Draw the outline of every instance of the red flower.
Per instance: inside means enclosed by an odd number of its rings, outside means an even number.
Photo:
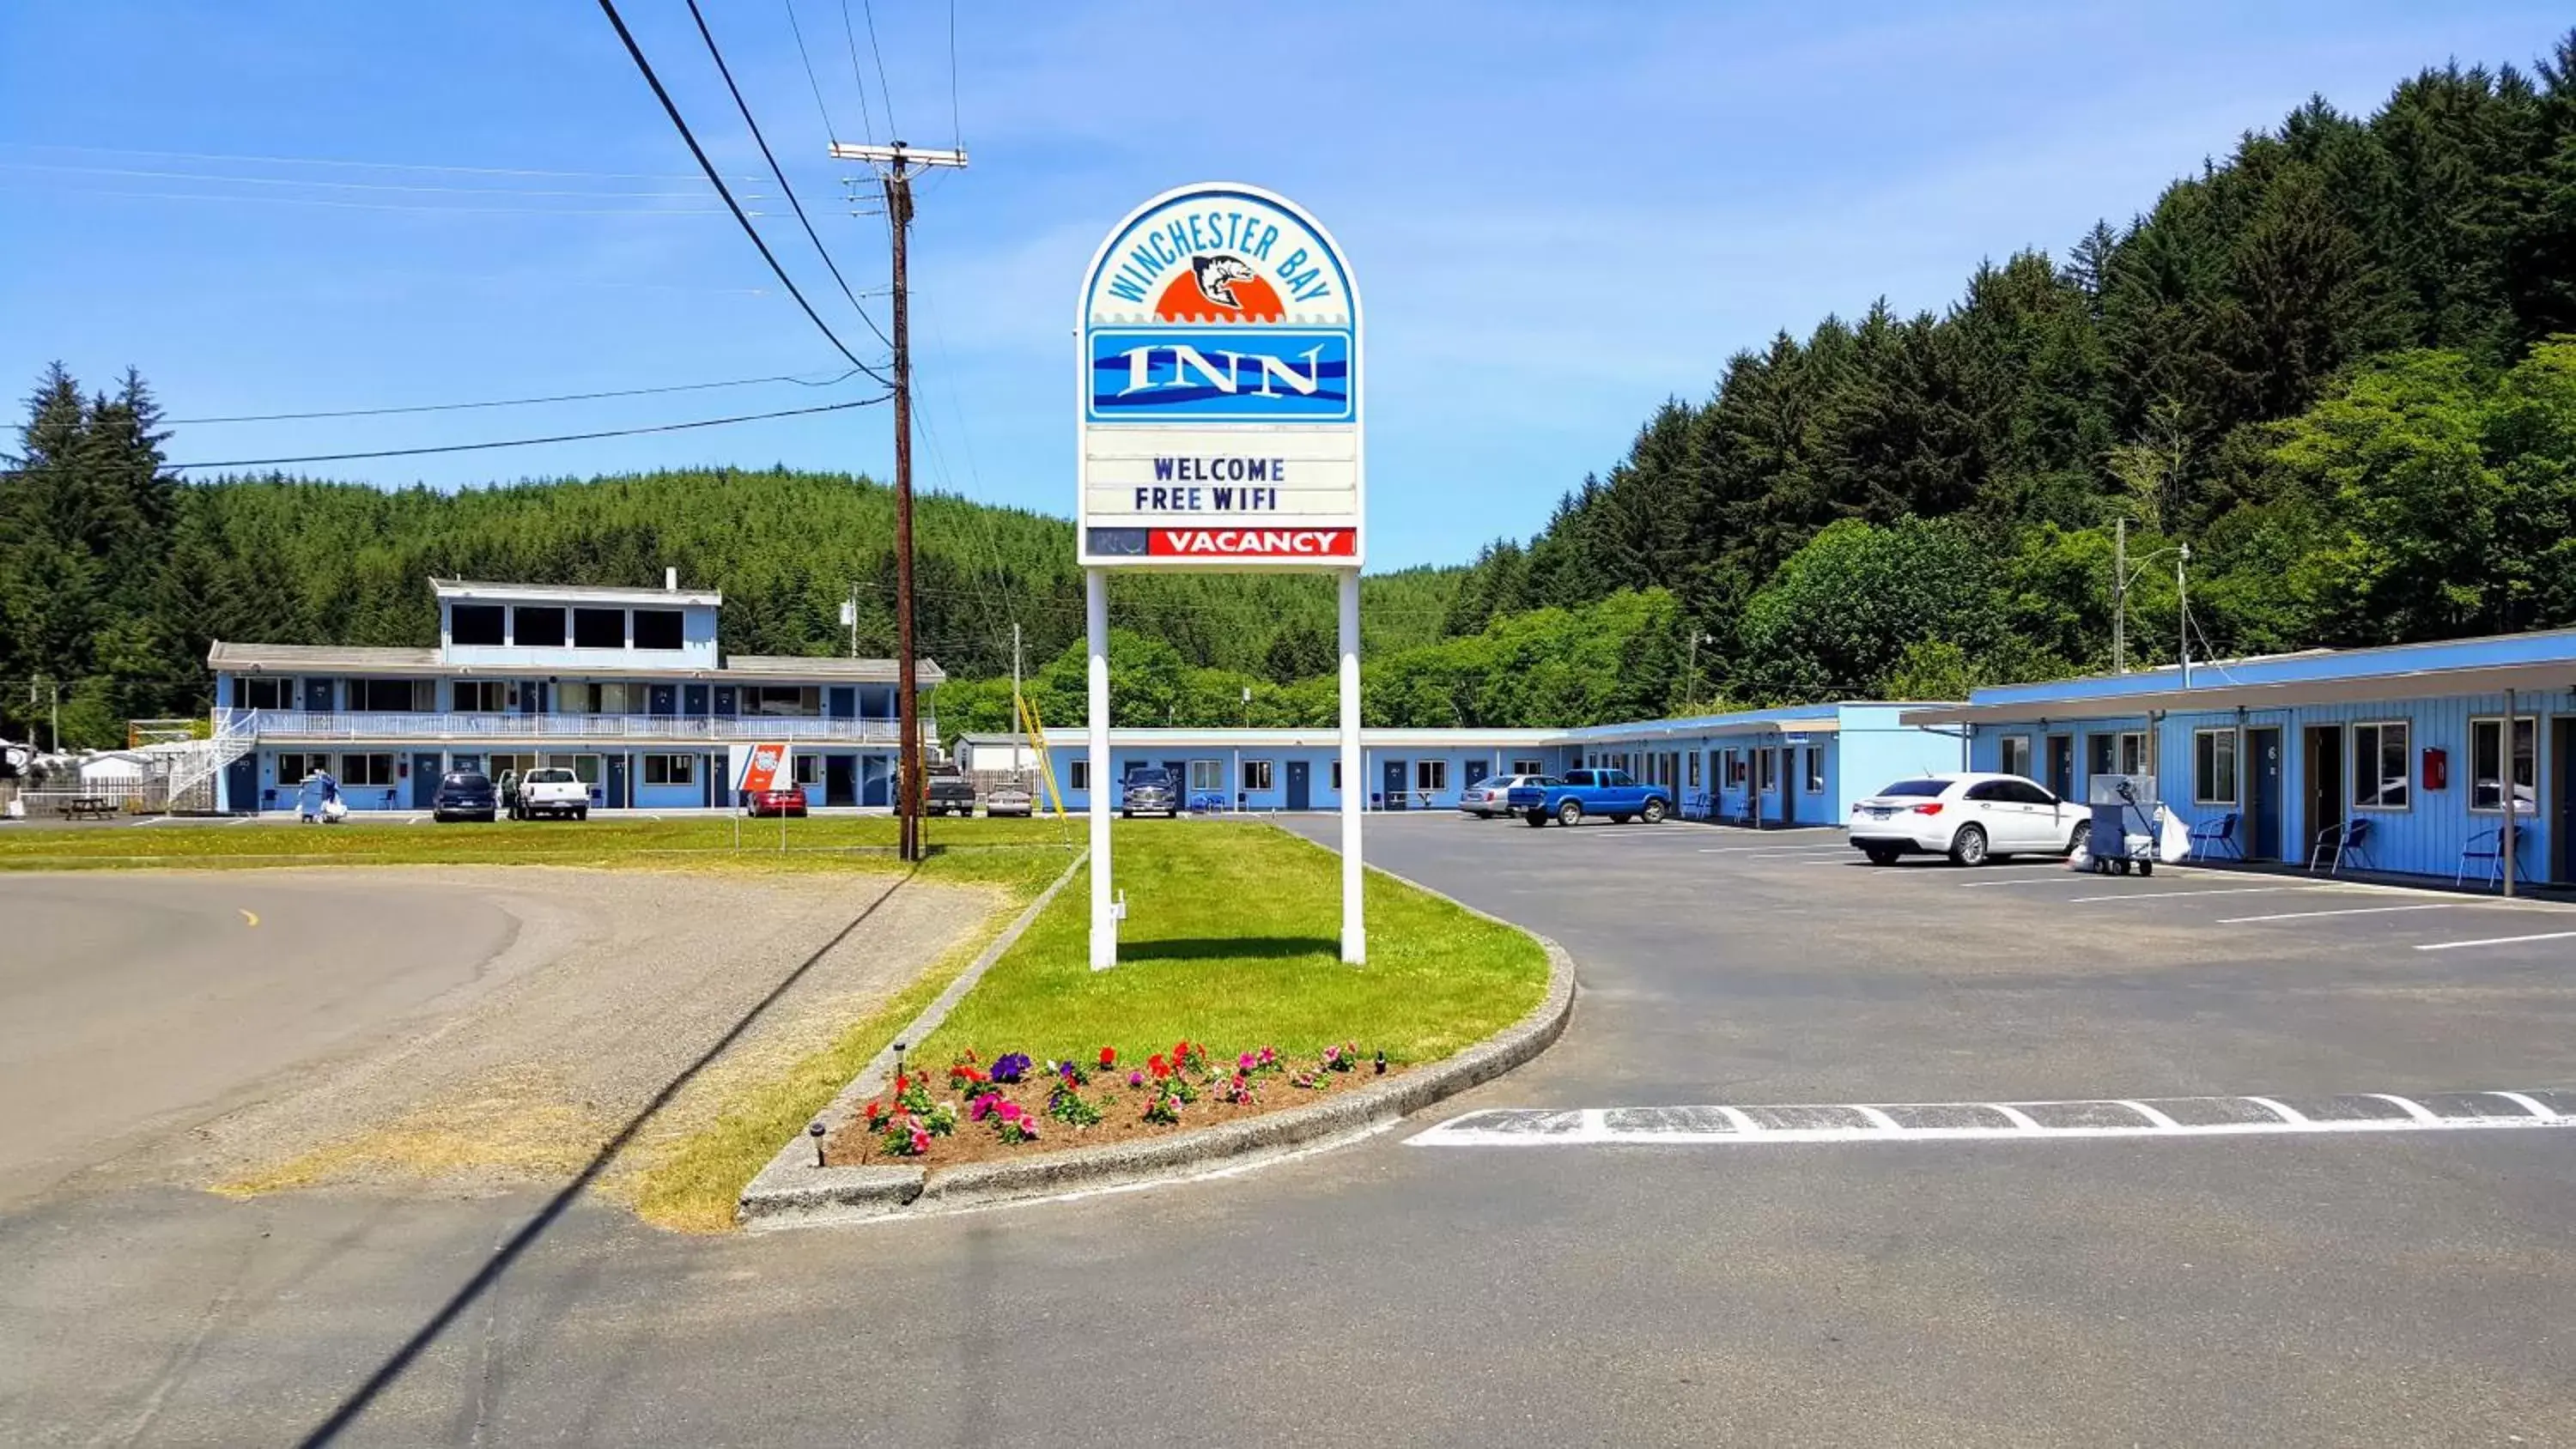
[[[1148,1065],[1151,1075],[1158,1079],[1167,1078],[1170,1073],[1170,1068],[1165,1059],[1161,1054],[1150,1056]]]
[[[907,1074],[899,1071],[894,1083],[894,1091],[899,1095],[909,1089],[909,1081]]]
[[[881,1104],[876,1101],[871,1101],[866,1105],[865,1115],[872,1127],[882,1114]]]
[[[1099,1053],[1099,1065],[1104,1070],[1114,1068],[1116,1060],[1115,1048],[1104,1046]]]

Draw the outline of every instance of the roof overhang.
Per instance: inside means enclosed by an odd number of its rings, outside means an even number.
[[[634,607],[721,606],[721,591],[661,589],[646,587],[625,588],[587,585],[567,586],[431,579],[434,596],[443,600],[566,606],[630,606]]]
[[[2507,691],[2545,693],[2576,688],[2576,661],[2550,662],[2408,671],[2359,677],[2233,685],[2223,679],[2210,685],[2088,697],[2021,700],[1994,704],[1945,706],[1907,712],[1899,718],[1907,726],[2006,724],[2115,718],[2154,714],[2176,714],[2287,709],[2302,706],[2502,694]]]

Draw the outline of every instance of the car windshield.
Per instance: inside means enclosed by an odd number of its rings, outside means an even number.
[[[448,787],[460,789],[482,789],[489,788],[490,782],[483,774],[458,772],[445,775],[443,782]]]
[[[1130,777],[1128,783],[1130,788],[1168,788],[1171,782],[1171,777],[1166,771],[1154,769],[1152,770],[1140,770]]]
[[[525,778],[526,783],[537,784],[552,784],[575,783],[576,779],[573,770],[557,768],[542,768],[529,771]]]
[[[1900,781],[1887,786],[1879,793],[1883,796],[1903,796],[1938,797],[1948,788],[1951,782],[1933,779],[1913,779]]]

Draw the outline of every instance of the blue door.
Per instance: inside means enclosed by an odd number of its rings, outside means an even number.
[[[245,813],[260,809],[259,790],[259,762],[256,753],[247,753],[227,765],[225,776],[225,807],[228,811]]]
[[[1292,759],[1286,763],[1286,810],[1303,811],[1311,808],[1310,762]]]
[[[2251,770],[2244,846],[2249,859],[2258,860],[2281,860],[2282,740],[2279,728],[2257,728],[2248,730],[2246,737]]]
[[[849,687],[833,687],[827,690],[827,716],[834,719],[846,719],[855,717],[855,690]]]
[[[333,680],[326,678],[309,678],[305,680],[304,709],[313,712],[330,712],[333,707]]]
[[[625,790],[627,757],[621,753],[606,756],[605,795],[603,805],[609,807],[619,807],[627,803]]]
[[[411,808],[424,810],[432,808],[436,789],[440,776],[440,756],[433,752],[423,752],[412,755],[410,772]]]
[[[655,684],[650,687],[648,713],[657,716],[668,716],[676,713],[678,701],[677,687],[670,684]]]
[[[1382,763],[1382,787],[1384,809],[1399,810],[1406,808],[1406,762],[1399,760],[1389,760]]]

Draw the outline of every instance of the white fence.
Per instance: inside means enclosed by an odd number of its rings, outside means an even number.
[[[776,716],[719,717],[656,715],[393,712],[330,712],[262,709],[217,711],[218,725],[239,723],[262,742],[348,741],[367,742],[399,740],[513,742],[575,741],[589,743],[625,740],[657,742],[777,741],[898,746],[901,738],[899,723],[889,719]],[[926,715],[920,724],[925,742],[936,738],[936,721]]]

